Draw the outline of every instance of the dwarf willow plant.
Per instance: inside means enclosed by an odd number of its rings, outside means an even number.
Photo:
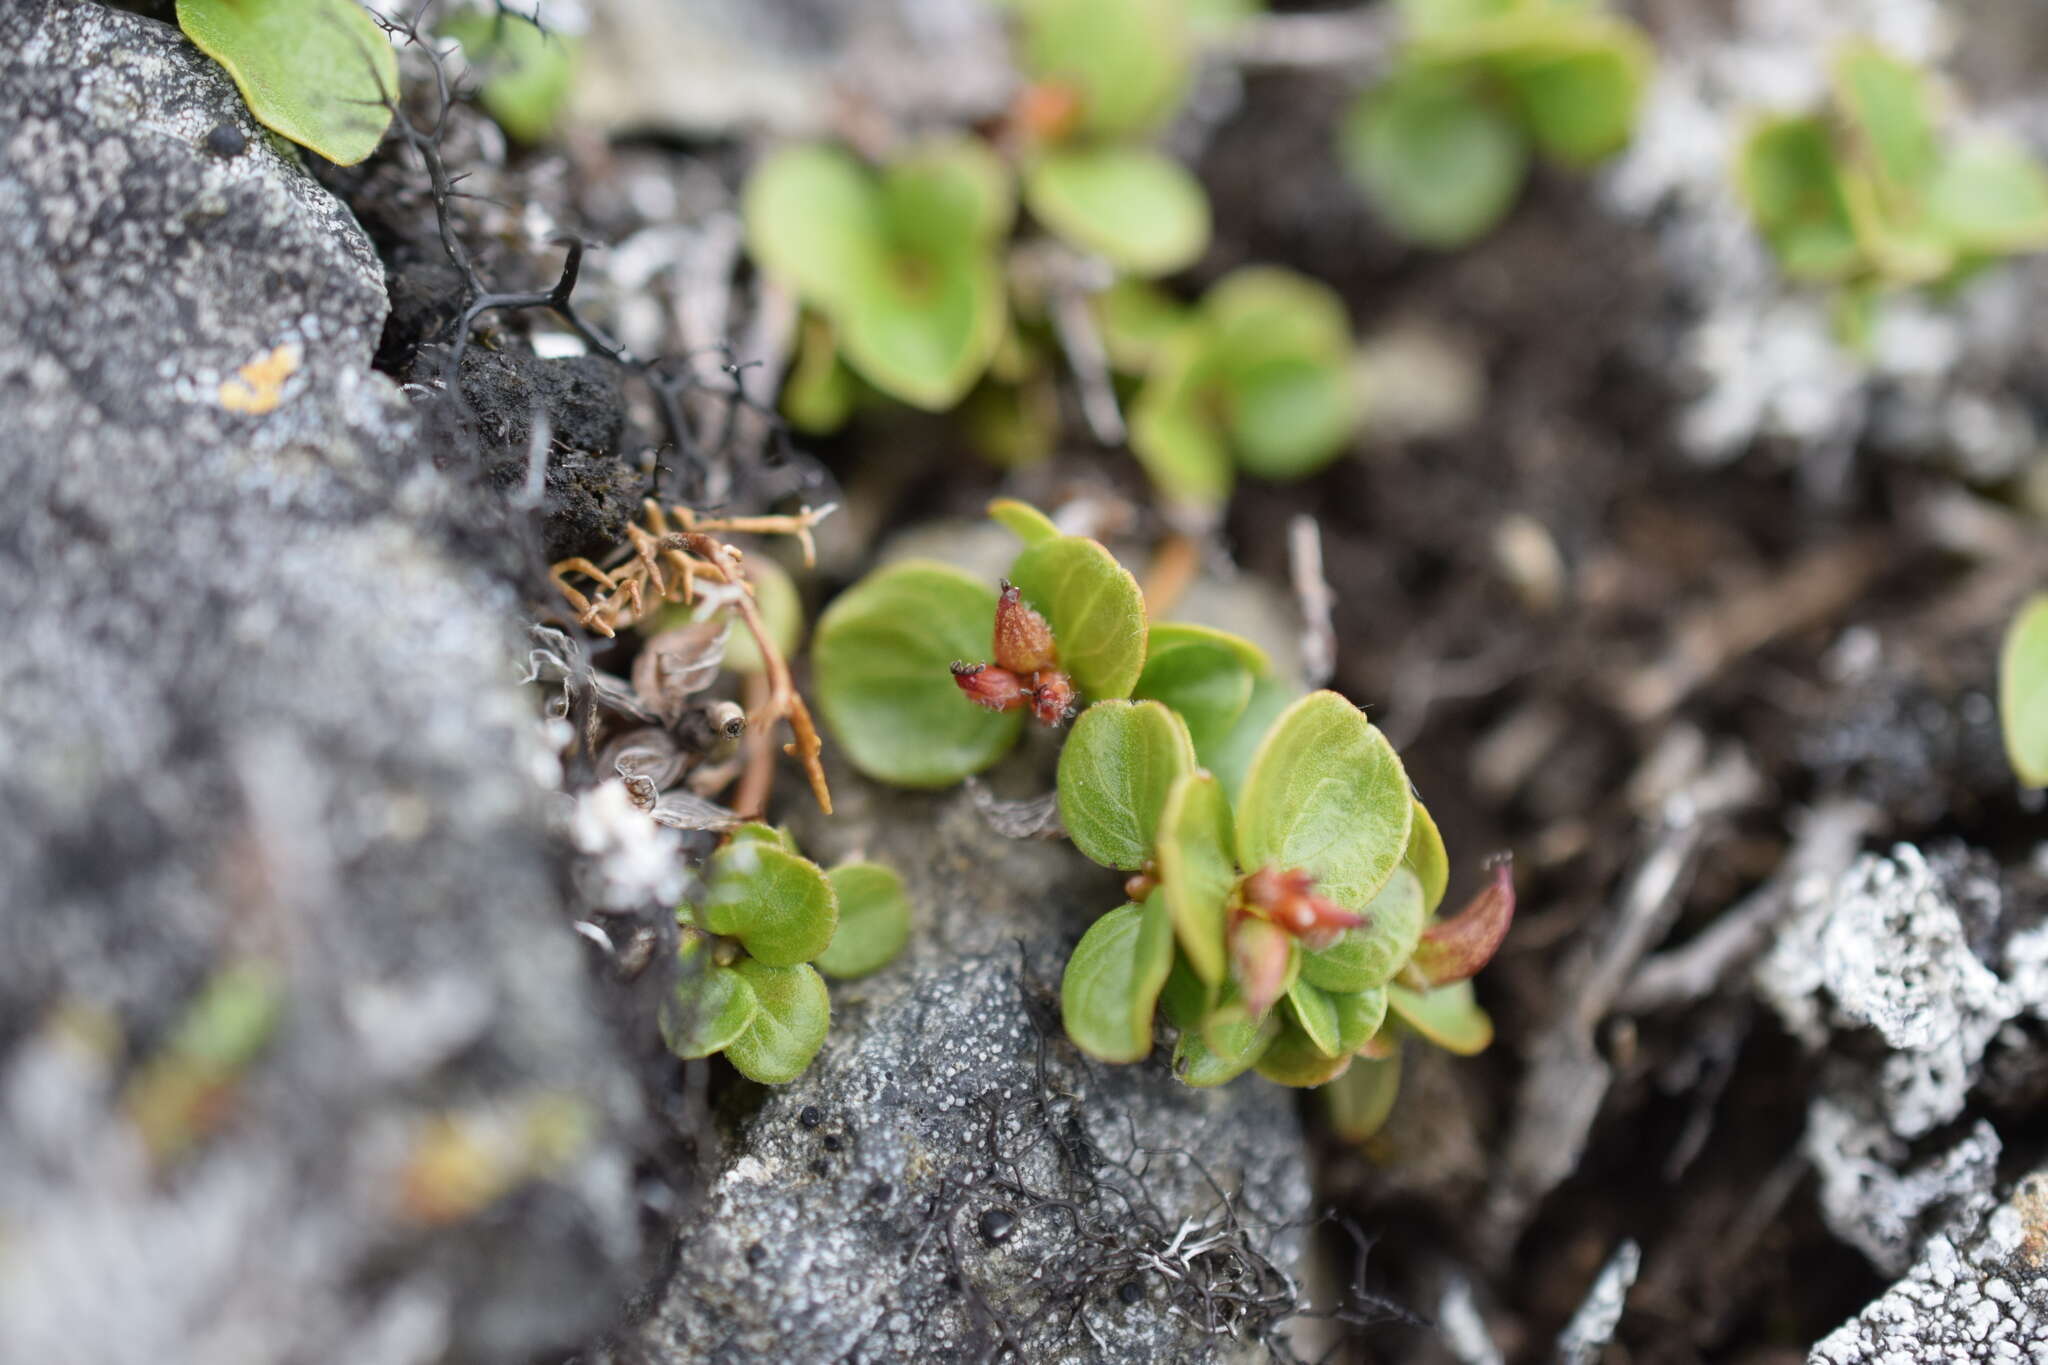
[[[909,932],[909,906],[898,874],[878,864],[856,860],[827,871],[800,855],[785,832],[751,823],[734,831],[707,864],[701,895],[678,906],[681,968],[674,990],[658,1016],[664,1040],[677,1056],[690,1060],[722,1052],[747,1077],[767,1084],[785,1083],[802,1073],[822,1046],[829,1026],[829,997],[819,971],[847,979],[876,971],[901,951]]]
[[[1873,292],[1890,287],[1948,284],[1997,257],[2048,247],[2048,173],[2015,142],[1989,135],[1944,140],[1936,122],[1934,89],[1926,73],[1872,45],[1858,42],[1840,51],[1832,73],[1832,104],[1824,113],[1769,116],[1756,122],[1740,144],[1737,183],[1753,217],[1786,274],[1797,280],[1845,285],[1845,320],[1852,323]]]
[[[1245,267],[1221,279],[1190,314],[1173,323],[1129,293],[1110,305],[1112,353],[1141,357],[1147,372],[1131,412],[1131,447],[1167,499],[1214,511],[1227,502],[1238,471],[1277,481],[1303,477],[1325,467],[1348,442],[1358,416],[1357,390],[1352,378],[1353,341],[1343,306],[1334,291],[1304,276],[1275,267]]]
[[[255,119],[273,131],[342,166],[360,162],[375,150],[388,126],[399,88],[396,58],[387,35],[357,0],[176,0],[177,21],[187,38],[230,73]]]
[[[2006,750],[2013,770],[2025,787],[2048,787],[2048,593],[2039,593],[2023,604],[2009,627],[2002,646],[1999,686],[1999,708]]]
[[[1105,259],[1121,271],[1143,276],[1164,275],[1193,263],[1209,243],[1210,215],[1206,196],[1192,173],[1148,143],[1176,111],[1193,77],[1194,24],[1182,0],[1018,0],[1018,57],[1029,83],[1020,101],[1016,120],[1024,147],[1023,198],[1033,218],[1062,238]]]
[[[798,378],[804,401],[824,407],[811,415],[826,422],[851,400],[830,364],[835,356],[875,388],[913,406],[936,411],[954,407],[986,369],[1005,328],[1007,312],[999,249],[1015,215],[1010,171],[985,144],[967,137],[926,142],[879,168],[869,168],[843,149],[823,144],[794,144],[771,153],[755,170],[742,193],[746,241],[756,266],[792,289],[813,314]]]
[[[1359,98],[1341,125],[1339,144],[1344,161],[1388,223],[1404,236],[1434,247],[1463,246],[1491,230],[1510,209],[1537,154],[1568,168],[1587,168],[1623,148],[1631,134],[1652,61],[1652,50],[1638,28],[1584,0],[1398,0],[1406,32],[1395,73]]]
[[[945,566],[917,561],[882,568],[844,595],[821,618],[814,653],[821,708],[855,763],[877,778],[912,786],[943,786],[995,762],[1014,742],[1027,716],[1054,728],[1072,719],[1057,766],[1057,803],[1066,832],[1084,856],[1126,874],[1125,903],[1108,911],[1082,936],[1061,981],[1064,1026],[1079,1048],[1105,1061],[1132,1062],[1149,1055],[1160,1010],[1175,1029],[1174,1070],[1189,1085],[1217,1085],[1249,1069],[1287,1085],[1319,1086],[1364,1068],[1332,1104],[1343,1131],[1361,1137],[1397,1082],[1401,1040],[1414,1035],[1461,1052],[1484,1048],[1492,1032],[1467,983],[1497,948],[1513,914],[1513,891],[1505,869],[1456,917],[1435,919],[1449,876],[1443,844],[1390,744],[1356,707],[1332,691],[1299,694],[1275,676],[1263,651],[1230,633],[1179,623],[1147,624],[1135,584],[1100,544],[1064,535],[1036,510],[1005,500],[990,510],[1026,544],[999,591]]]

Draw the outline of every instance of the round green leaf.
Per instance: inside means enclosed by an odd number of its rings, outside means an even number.
[[[1209,326],[1222,371],[1235,377],[1280,358],[1341,362],[1351,355],[1352,341],[1348,318],[1341,298],[1327,285],[1291,270],[1270,266],[1251,266],[1235,269],[1216,283],[1203,298],[1200,312]]]
[[[541,29],[529,19],[503,11],[489,14],[471,12],[454,15],[440,25],[441,32],[461,42],[466,59],[483,76],[479,95],[482,105],[509,135],[523,142],[537,142],[548,136],[568,96],[573,72],[574,42],[568,37]]]
[[[1244,781],[1258,748],[1277,720],[1300,696],[1298,690],[1270,676],[1262,675],[1255,679],[1251,696],[1242,714],[1227,734],[1216,740],[1196,739],[1198,761],[1219,779],[1227,795],[1234,801],[1240,796]]]
[[[1152,150],[1118,144],[1050,151],[1032,166],[1025,181],[1025,199],[1033,215],[1053,232],[1080,247],[1099,254],[1119,269],[1143,276],[1164,275],[1192,264],[1208,246],[1211,225],[1208,201],[1199,181],[1181,164]]]
[[[198,48],[228,71],[258,122],[341,166],[363,161],[380,144],[399,93],[399,73],[390,40],[357,0],[176,0],[178,25]]]
[[[1212,986],[1222,984],[1228,973],[1227,906],[1239,878],[1234,858],[1229,804],[1218,781],[1205,773],[1187,772],[1173,784],[1159,817],[1156,853],[1161,888],[1187,965],[1200,980]]]
[[[1257,1073],[1279,1084],[1301,1088],[1320,1086],[1341,1074],[1352,1062],[1351,1054],[1344,1054],[1333,1057],[1323,1052],[1291,1015],[1282,1024],[1277,1035],[1256,1062]]]
[[[1059,538],[1062,533],[1051,519],[1031,505],[1015,499],[999,498],[990,502],[987,509],[990,516],[1014,534],[1028,547]]]
[[[1178,103],[1192,72],[1192,52],[1179,0],[1025,0],[1021,58],[1024,66],[1037,80],[1065,85],[1081,98],[1081,127],[1093,133],[1124,134],[1143,131],[1166,120]]]
[[[707,1057],[727,1047],[750,1028],[760,1004],[746,978],[734,968],[715,967],[698,955],[699,963],[685,968],[668,999],[663,1002],[657,1019],[665,1043],[676,1056],[687,1060]]]
[[[1146,645],[1145,609],[1142,594],[1135,580],[1100,543],[1081,537],[1063,536],[1027,547],[1013,563],[1008,577],[1019,587],[1026,602],[1044,615],[1053,631],[1061,668],[1068,673],[1086,702],[1128,698],[1142,670]]]
[[[1396,78],[1366,93],[1347,115],[1340,129],[1340,148],[1345,164],[1395,231],[1420,243],[1447,248],[1464,245],[1485,234],[1504,217],[1519,191],[1526,172],[1528,152],[1525,138],[1514,122],[1460,81],[1430,71]]]
[[[1436,824],[1418,797],[1414,802],[1414,816],[1408,844],[1403,856],[1403,865],[1416,876],[1421,886],[1423,898],[1422,910],[1425,917],[1433,912],[1441,902],[1448,886],[1449,874],[1448,856]]]
[[[1350,993],[1331,993],[1329,997],[1336,1011],[1338,1022],[1338,1048],[1345,1054],[1355,1053],[1369,1042],[1383,1025],[1388,1009],[1387,991],[1381,988]]]
[[[909,936],[911,911],[901,878],[893,869],[871,862],[852,862],[833,868],[828,875],[837,898],[839,913],[837,928],[828,949],[814,960],[817,967],[831,977],[849,979],[867,975],[886,965],[901,951]]]
[[[714,933],[737,937],[750,956],[768,966],[791,966],[817,958],[832,943],[838,920],[837,900],[831,883],[815,863],[785,849],[754,839],[725,845],[712,856],[708,872],[706,897],[700,911],[702,924]]]
[[[1285,995],[1285,1008],[1294,1027],[1298,1028],[1316,1050],[1325,1056],[1334,1058],[1346,1052],[1339,1045],[1340,1022],[1333,998],[1305,980],[1297,980]]]
[[[1231,1023],[1204,1030],[1182,1029],[1176,1040],[1173,1062],[1174,1074],[1186,1084],[1197,1088],[1223,1084],[1254,1066],[1282,1029],[1278,1011],[1271,1011],[1257,1021],[1240,1017]]]
[[[885,566],[839,597],[821,617],[812,649],[815,690],[820,710],[851,762],[868,776],[900,786],[928,788],[948,786],[993,764],[1014,745],[1024,714],[989,712],[961,694],[948,669],[952,661],[982,661],[989,653],[997,594],[983,583],[949,566],[916,560]]]
[[[831,322],[818,313],[807,313],[800,331],[796,356],[784,383],[779,408],[797,429],[808,434],[829,434],[843,426],[851,414],[857,394],[857,381],[841,359]]]
[[[1493,1039],[1493,1023],[1485,1011],[1478,1006],[1470,980],[1441,987],[1424,993],[1397,986],[1387,987],[1388,1008],[1407,1028],[1433,1044],[1458,1055],[1474,1055],[1484,1050]]]
[[[1278,481],[1302,478],[1320,470],[1341,453],[1350,436],[1356,416],[1356,396],[1347,365],[1283,357],[1233,376],[1229,401],[1230,432],[1240,468],[1252,475]]]
[[[886,270],[887,240],[880,194],[871,174],[847,152],[822,144],[795,144],[773,151],[752,171],[741,197],[748,253],[763,272],[788,282],[802,298],[832,313],[835,322],[844,324],[838,306],[858,281],[871,280]]]
[[[1161,702],[1181,717],[1197,741],[1218,739],[1227,733],[1250,699],[1255,676],[1235,650],[1207,641],[1186,642],[1162,649],[1156,631],[1149,640],[1145,665],[1132,695]]]
[[[1149,370],[1167,341],[1188,323],[1188,311],[1179,301],[1153,283],[1126,275],[1120,277],[1092,297],[1093,311],[1112,367],[1121,373],[1141,374]]]
[[[986,369],[1002,337],[1006,313],[1001,274],[994,260],[985,253],[891,253],[845,281],[833,306],[842,352],[849,366],[884,393],[924,410],[943,411],[956,405]]]
[[[1015,198],[1009,169],[987,144],[976,138],[958,137],[928,143],[891,162],[881,180],[883,211],[892,245],[905,251],[936,255],[978,250],[1007,233],[1015,215]]]
[[[1874,169],[1893,189],[1910,192],[1925,180],[1940,160],[1932,116],[1932,90],[1924,72],[1868,42],[1851,43],[1838,54],[1832,75],[1835,93],[1848,129]]]
[[[1155,485],[1169,501],[1201,509],[1220,509],[1228,500],[1234,483],[1234,465],[1220,430],[1204,404],[1204,390],[1183,381],[1187,372],[1180,362],[1184,353],[1201,345],[1202,335],[1195,333],[1167,346],[1159,365],[1145,383],[1133,405],[1128,426],[1131,449]]]
[[[1089,706],[1076,721],[1061,750],[1056,774],[1061,821],[1074,844],[1085,856],[1105,866],[1135,873],[1153,858],[1158,839],[1161,814],[1174,783],[1195,766],[1193,746],[1180,719],[1158,702],[1108,701]]]
[[[758,1009],[747,1029],[724,1048],[725,1054],[742,1074],[762,1084],[782,1084],[794,1079],[806,1069],[824,1043],[830,1020],[829,994],[822,978],[808,963],[776,968],[754,960],[743,960],[733,968],[746,982],[758,1000]]]
[[[1373,989],[1389,981],[1412,957],[1426,917],[1422,884],[1405,866],[1396,869],[1381,890],[1363,910],[1370,923],[1344,932],[1335,943],[1319,951],[1303,953],[1303,976],[1311,983],[1332,992],[1354,992]]]
[[[1176,953],[1160,998],[1160,1006],[1170,1023],[1178,1029],[1193,1030],[1200,1028],[1216,1002],[1218,991],[1195,974],[1183,953]]]
[[[799,852],[787,832],[762,822],[750,821],[736,826],[728,833],[727,840],[729,844],[751,843],[767,845],[793,853]]]
[[[1191,646],[1207,646],[1227,650],[1253,675],[1270,672],[1271,662],[1265,650],[1251,641],[1230,632],[1208,626],[1179,622],[1153,624],[1148,631],[1148,660],[1159,653]]]
[[[1754,126],[1742,143],[1737,164],[1737,186],[1786,274],[1802,280],[1832,280],[1852,272],[1861,260],[1861,250],[1843,193],[1827,124],[1817,117],[1768,119]]]
[[[2021,783],[2030,787],[2048,787],[2048,593],[2041,593],[2024,602],[2007,631],[2002,645],[1999,688],[1999,707],[2007,755]]]
[[[1150,1052],[1154,1009],[1171,967],[1173,952],[1172,926],[1162,899],[1155,893],[1143,907],[1127,904],[1103,916],[1082,937],[1064,971],[1061,991],[1062,1013],[1068,1035],[1081,1050],[1106,1062],[1138,1062]]]
[[[1400,1053],[1398,1049],[1385,1060],[1361,1058],[1322,1089],[1332,1127],[1340,1136],[1355,1142],[1365,1141],[1379,1131],[1390,1115],[1398,1094],[1400,1079]]]
[[[1327,689],[1305,696],[1280,717],[1255,754],[1237,806],[1238,862],[1248,872],[1265,868],[1306,871],[1316,878],[1318,893],[1349,909],[1363,910],[1388,880],[1406,849],[1414,806],[1405,772],[1391,745],[1356,706]]]
[[[1492,62],[1493,72],[1507,85],[1537,146],[1549,157],[1567,166],[1586,167],[1618,152],[1629,139],[1654,60],[1647,41],[1633,25],[1609,15],[1579,14],[1566,23],[1554,17],[1541,40],[1518,45]]]
[[[2017,144],[1989,139],[1966,144],[1942,159],[1926,190],[1926,207],[1931,226],[1966,251],[2003,254],[2048,247],[2048,179],[2039,163]]]

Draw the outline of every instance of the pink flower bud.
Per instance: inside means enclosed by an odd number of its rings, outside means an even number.
[[[1070,678],[1064,673],[1054,670],[1041,670],[1030,675],[1033,713],[1039,723],[1049,728],[1056,727],[1072,717],[1076,708],[1076,693]]]
[[[993,638],[994,662],[1022,676],[1057,668],[1057,654],[1053,632],[1043,615],[1023,602],[1019,588],[1004,581],[996,612]]]
[[[990,710],[1001,712],[1019,709],[1032,704],[1033,699],[1022,678],[1008,669],[989,665],[957,662],[950,666],[955,682],[970,699]]]
[[[1248,1010],[1254,1018],[1262,1016],[1277,1000],[1284,986],[1293,946],[1291,937],[1278,926],[1256,915],[1239,913],[1234,919],[1227,937],[1234,973]]]

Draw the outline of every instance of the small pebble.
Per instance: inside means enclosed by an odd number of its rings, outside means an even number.
[[[1121,1302],[1127,1306],[1133,1306],[1141,1302],[1144,1297],[1144,1290],[1141,1284],[1135,1280],[1129,1280],[1120,1285],[1117,1291],[1117,1295]]]
[[[1006,1209],[992,1208],[985,1211],[977,1221],[978,1234],[985,1243],[992,1245],[1005,1241],[1015,1227],[1016,1217]]]
[[[810,1169],[815,1176],[823,1177],[829,1174],[830,1166],[824,1159],[820,1158],[811,1162]]]
[[[805,1105],[798,1115],[798,1121],[801,1126],[807,1129],[814,1129],[819,1126],[823,1119],[822,1113],[816,1105]]]
[[[866,1192],[866,1198],[869,1202],[878,1203],[884,1203],[888,1201],[893,1192],[892,1186],[887,1181],[877,1181],[871,1185]]]
[[[248,145],[246,135],[232,122],[224,121],[215,125],[206,136],[204,146],[209,153],[224,158],[239,155]]]
[[[758,1268],[766,1258],[765,1249],[757,1242],[746,1247],[745,1257],[750,1267]]]
[[[829,1151],[837,1152],[843,1148],[844,1144],[843,1138],[838,1134],[827,1134],[823,1139],[823,1146]]]

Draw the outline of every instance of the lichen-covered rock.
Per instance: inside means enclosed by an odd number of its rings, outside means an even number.
[[[1915,1162],[1910,1148],[1867,1113],[1854,1111],[1837,1099],[1814,1099],[1802,1144],[1814,1164],[1819,1181],[1818,1201],[1829,1231],[1864,1253],[1873,1265],[1888,1275],[1903,1274],[1928,1238],[1938,1233],[1954,1237],[1969,1233],[1993,1206],[2001,1141],[1989,1123],[1980,1121],[1951,1146]]]
[[[0,1355],[49,1362],[521,1359],[568,1347],[604,1323],[636,1252],[620,1126],[635,1116],[638,1094],[589,1004],[548,837],[545,754],[512,673],[512,595],[443,548],[434,530],[465,507],[416,449],[407,405],[369,363],[386,307],[379,263],[353,220],[247,112],[228,77],[167,25],[79,0],[14,0],[0,10],[0,621],[0,1114]]]
[[[2009,1200],[1990,1214],[1973,1236],[1934,1236],[1920,1260],[1907,1275],[1854,1318],[1816,1344],[1809,1358],[1811,1365],[1924,1365],[1928,1362],[2040,1365],[2048,1360],[2048,1173],[2037,1173],[2021,1180]]]
[[[834,987],[834,1028],[819,1058],[800,1080],[774,1090],[739,1125],[702,1206],[679,1231],[675,1260],[645,1319],[611,1349],[613,1361],[948,1361],[982,1358],[1005,1343],[1030,1362],[1264,1359],[1253,1338],[1294,1306],[1290,1272],[1310,1194],[1292,1096],[1254,1077],[1206,1092],[1180,1087],[1160,1061],[1113,1068],[1083,1061],[1061,1035],[1055,994],[1066,951],[1093,914],[1118,903],[1117,880],[1060,844],[995,836],[970,795],[893,795],[835,775],[840,814],[801,833],[805,849],[829,862],[858,837],[866,853],[902,871],[919,917],[907,955],[874,977]],[[1252,1301],[1240,1309],[1202,1292],[1229,1284]]]

